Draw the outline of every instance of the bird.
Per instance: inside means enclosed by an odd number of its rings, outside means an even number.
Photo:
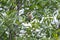
[[[30,12],[28,12],[27,15],[27,20],[30,22],[33,18],[33,14]]]

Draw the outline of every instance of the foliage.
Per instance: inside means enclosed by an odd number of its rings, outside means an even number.
[[[60,1],[58,0],[0,0],[0,40],[40,40],[38,39],[43,40],[59,40],[60,38],[59,39],[60,36],[60,32],[59,34],[60,30],[59,28],[58,30],[58,23],[60,20]],[[29,19],[27,13],[30,13],[28,12],[32,13],[33,17],[33,19]]]

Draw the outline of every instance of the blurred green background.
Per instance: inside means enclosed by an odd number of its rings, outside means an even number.
[[[60,0],[0,0],[0,40],[60,40],[60,28],[59,26],[60,22],[59,24],[60,20]],[[31,16],[26,14],[31,13],[32,17],[32,19],[29,18],[29,16]]]

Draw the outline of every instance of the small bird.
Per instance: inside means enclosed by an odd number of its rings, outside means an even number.
[[[28,12],[27,15],[27,19],[30,23],[30,20],[34,19],[33,18],[33,14],[30,12]]]

